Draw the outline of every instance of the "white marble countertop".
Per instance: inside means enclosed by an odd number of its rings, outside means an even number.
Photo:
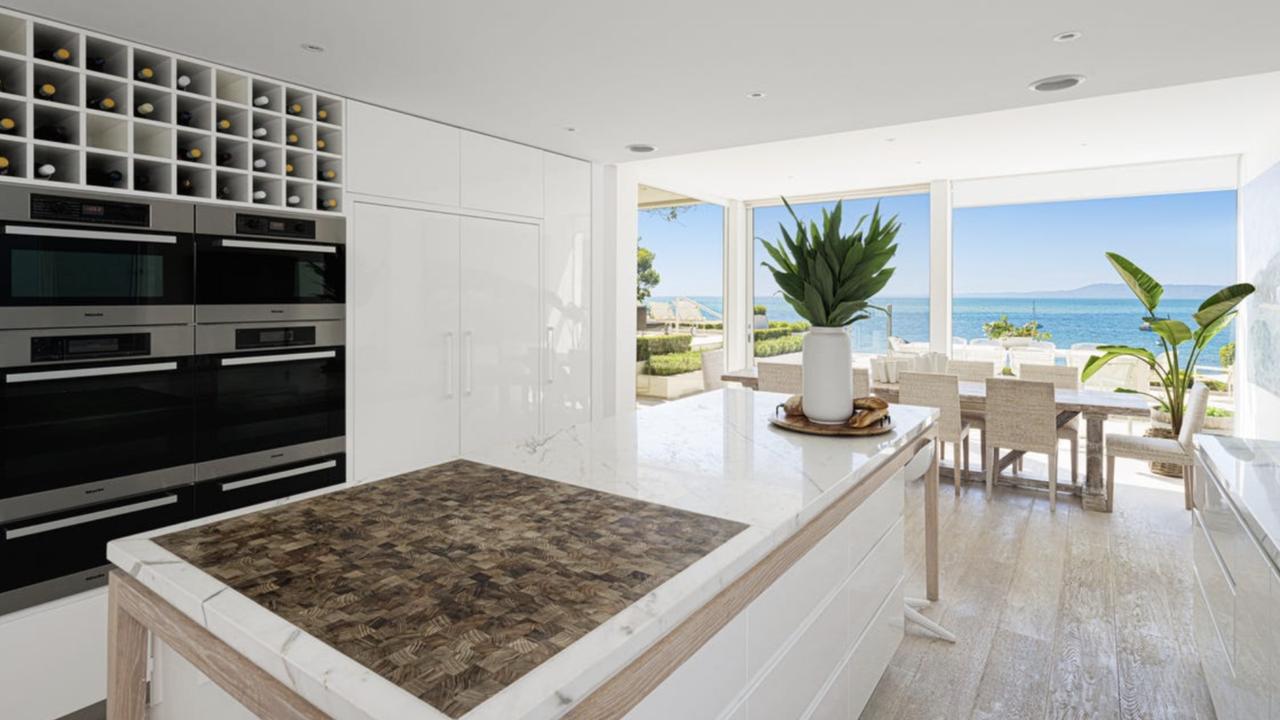
[[[1225,436],[1201,434],[1196,437],[1201,456],[1254,536],[1276,566],[1280,568],[1280,442]]]
[[[726,389],[578,426],[518,445],[468,454],[465,458],[546,478],[745,523],[748,528],[465,715],[466,720],[537,720],[560,716],[579,699],[620,670],[671,629],[932,425],[936,410],[896,405],[891,411],[897,427],[889,434],[868,438],[832,438],[796,434],[770,426],[766,420],[784,396],[741,389]],[[443,720],[444,714],[160,547],[147,538],[264,508],[269,504],[115,541],[108,545],[109,560],[329,715],[342,720]],[[341,490],[341,486],[272,504]]]

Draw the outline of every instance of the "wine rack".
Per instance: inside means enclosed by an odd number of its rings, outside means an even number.
[[[219,202],[342,212],[344,186],[344,101],[340,97],[7,10],[0,10],[0,118],[13,118],[13,128],[0,127],[0,155],[9,161],[1,182],[36,183],[54,186],[80,186],[110,192],[173,195]],[[41,176],[41,166],[54,166],[53,176]],[[60,133],[36,132],[36,128],[61,127]],[[71,51],[66,59],[58,49]]]

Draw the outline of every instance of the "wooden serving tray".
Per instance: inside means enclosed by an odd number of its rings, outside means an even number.
[[[790,430],[808,434],[834,436],[844,436],[861,437],[885,434],[893,430],[894,426],[891,416],[886,416],[879,422],[869,427],[863,428],[852,427],[845,423],[837,424],[826,424],[813,422],[804,416],[787,416],[780,411],[775,411],[775,415],[770,417],[771,424]]]

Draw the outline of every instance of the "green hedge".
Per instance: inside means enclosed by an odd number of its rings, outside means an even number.
[[[702,353],[694,351],[686,352],[656,355],[651,356],[646,362],[646,374],[657,376],[670,376],[700,370],[702,365]]]
[[[787,336],[793,334],[789,328],[781,327],[776,328],[760,329],[754,330],[754,339],[758,342],[764,340],[768,340]]]
[[[796,321],[792,322],[784,321],[769,321],[769,329],[782,328],[788,328],[793,333],[799,333],[807,331],[810,327],[810,323],[803,321]]]
[[[649,359],[653,356],[675,353],[682,353],[690,351],[692,344],[692,335],[684,334],[675,334],[671,335],[664,335],[642,336],[637,337],[637,350],[636,355],[637,361],[644,361]]]
[[[757,340],[754,344],[754,357],[770,357],[778,355],[801,352],[804,337],[800,335],[788,335],[784,337],[762,340]]]

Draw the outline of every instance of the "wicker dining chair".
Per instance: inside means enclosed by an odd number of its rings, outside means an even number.
[[[853,397],[858,398],[869,397],[871,394],[870,373],[868,369],[862,368],[852,368],[853,392]]]
[[[946,373],[957,376],[961,382],[984,382],[988,378],[996,376],[996,365],[994,361],[974,360],[949,360],[946,366]]]
[[[1056,511],[1058,456],[1057,410],[1053,383],[1007,378],[991,378],[986,381],[986,414],[985,437],[988,452],[983,462],[986,466],[986,480],[989,499],[993,492],[998,469],[999,448],[1017,451],[1042,453],[1048,456],[1048,476],[1051,511]]]
[[[907,372],[900,376],[899,400],[900,404],[933,407],[940,410],[940,416],[937,422],[938,434],[937,450],[940,455],[943,444],[952,444],[954,449],[953,473],[955,493],[958,497],[961,491],[962,473],[968,473],[970,424],[962,419],[958,380],[957,376],[950,374]]]
[[[1183,422],[1177,439],[1156,438],[1118,434],[1108,434],[1105,439],[1106,455],[1106,504],[1108,512],[1112,509],[1115,487],[1115,457],[1123,457],[1145,461],[1180,465],[1183,471],[1185,508],[1190,511],[1193,507],[1195,452],[1194,436],[1202,429],[1207,406],[1208,388],[1204,383],[1197,383],[1190,391],[1184,411]]]
[[[803,367],[797,364],[774,362],[757,362],[757,386],[760,391],[790,394],[797,394],[802,393],[803,385]]]
[[[1055,389],[1078,390],[1080,386],[1080,368],[1069,366],[1025,364],[1021,366],[1020,377],[1025,380],[1053,383]],[[1080,431],[1079,415],[1078,415],[1058,428],[1058,438],[1069,441],[1071,482],[1074,486],[1078,480],[1078,462]]]

